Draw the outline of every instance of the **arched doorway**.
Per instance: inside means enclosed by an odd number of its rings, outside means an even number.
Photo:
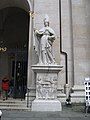
[[[19,98],[24,98],[25,96],[27,84],[27,74],[28,52],[29,28],[29,15],[27,11],[29,11],[29,5],[27,1],[28,0],[25,0],[22,2],[15,0],[11,0],[14,2],[10,2],[9,0],[7,0],[5,5],[3,6],[2,2],[1,1],[0,8],[2,8],[0,11],[0,43],[3,48],[5,47],[8,49],[5,51],[1,51],[0,54],[0,78],[1,80],[3,76],[9,76],[11,83],[10,87],[11,87],[8,95],[10,96],[8,97]],[[13,86],[13,92],[11,92],[12,90],[11,90]],[[2,7],[1,5],[2,3]]]

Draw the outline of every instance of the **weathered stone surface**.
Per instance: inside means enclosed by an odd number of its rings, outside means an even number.
[[[61,71],[62,67],[63,66],[55,65],[42,65],[38,64],[40,65],[34,65],[32,66],[32,70],[34,71],[36,78],[35,76],[36,80],[35,78],[36,82],[36,98],[32,103],[32,111],[60,111],[62,110],[61,106],[61,102],[58,100],[57,99],[57,89],[58,73]]]
[[[62,109],[61,102],[58,100],[34,100],[32,103],[32,111],[62,111]]]

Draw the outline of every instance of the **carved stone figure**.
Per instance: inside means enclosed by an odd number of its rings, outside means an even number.
[[[38,30],[34,29],[34,33],[35,37],[34,42],[34,48],[38,56],[39,60],[39,62],[37,63],[42,64],[55,64],[55,59],[53,53],[52,46],[55,39],[55,33],[52,29],[52,28],[49,27],[49,18],[46,14],[44,21],[44,27],[42,29]]]
[[[38,74],[37,77],[37,83],[36,81],[37,86],[36,87],[37,99],[42,99],[47,100],[50,99],[48,100],[52,99],[55,99],[56,98],[57,88],[57,76],[55,74],[51,75],[48,73],[47,73],[46,77],[45,74],[41,73],[43,74]]]
[[[38,60],[37,64],[33,65],[32,66],[32,70],[33,70],[35,74],[36,86],[36,98],[32,103],[32,111],[61,111],[61,104],[59,100],[57,100],[57,88],[58,74],[61,70],[62,66],[56,64],[58,63],[55,62],[55,58],[53,54],[53,43],[55,40],[55,32],[49,26],[49,18],[46,14],[44,21],[44,27],[41,29],[40,30],[34,29],[34,36],[33,43],[34,49],[36,53],[38,56]]]

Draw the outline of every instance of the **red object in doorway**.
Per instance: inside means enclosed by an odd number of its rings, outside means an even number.
[[[2,81],[2,89],[6,91],[10,90],[9,89],[9,80],[6,78],[5,77]]]

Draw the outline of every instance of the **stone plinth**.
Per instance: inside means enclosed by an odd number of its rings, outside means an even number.
[[[32,111],[61,111],[62,109],[61,102],[58,100],[43,100],[35,99],[32,103]]]
[[[32,67],[32,71],[33,70],[35,74],[36,84],[36,98],[32,103],[32,111],[60,111],[62,110],[61,103],[58,99],[57,101],[57,87],[58,73],[61,71],[62,67],[63,66],[57,65],[33,65]]]
[[[84,103],[85,101],[85,86],[83,85],[79,86],[81,85],[74,85],[73,89],[72,87],[73,93],[71,93],[71,102],[74,103]]]

